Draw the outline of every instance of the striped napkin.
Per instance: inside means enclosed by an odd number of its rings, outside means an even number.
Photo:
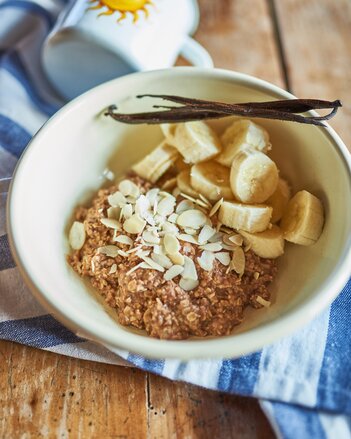
[[[181,380],[212,389],[258,398],[278,437],[299,439],[310,438],[351,438],[351,292],[351,281],[347,285],[331,307],[299,332],[255,353],[236,360],[200,360],[185,362],[174,360],[153,361],[121,351],[119,356],[94,343],[79,338],[61,325],[36,302],[21,280],[10,253],[5,226],[5,211],[6,185],[0,183],[0,338],[79,358],[115,364],[130,364],[175,380]],[[40,127],[63,103],[54,94],[41,71],[39,59],[41,45],[64,5],[60,0],[40,0],[36,2],[20,0],[0,1],[0,179],[11,175],[17,160],[31,137]]]

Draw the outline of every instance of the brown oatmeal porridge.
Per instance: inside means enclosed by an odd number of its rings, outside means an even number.
[[[183,339],[193,336],[218,336],[230,334],[235,326],[242,322],[244,317],[244,309],[248,306],[258,309],[269,303],[270,293],[268,289],[277,271],[274,260],[260,258],[250,250],[245,252],[245,269],[242,275],[232,270],[228,271],[228,266],[214,258],[210,272],[200,267],[197,257],[201,257],[201,251],[198,245],[180,240],[180,253],[194,261],[198,277],[198,286],[186,292],[179,284],[181,278],[180,274],[169,280],[164,279],[165,272],[140,267],[133,271],[130,271],[144,260],[139,252],[131,251],[131,245],[114,241],[115,229],[101,223],[101,219],[107,217],[107,210],[111,207],[107,197],[117,191],[116,185],[106,189],[101,189],[89,208],[78,207],[75,214],[75,220],[84,223],[86,234],[85,242],[81,249],[75,251],[68,258],[69,263],[80,276],[88,278],[93,286],[104,299],[108,305],[116,310],[118,322],[123,325],[144,329],[151,336],[164,339]],[[151,184],[136,176],[129,179],[137,184],[142,194],[151,188]],[[120,254],[110,256],[98,251],[108,245],[118,247]],[[141,242],[141,234],[135,235],[122,231],[123,236],[128,236],[134,242]],[[217,227],[217,219],[214,214],[211,222],[213,226]],[[150,246],[141,246],[141,251],[150,251]],[[177,198],[177,206],[184,199],[180,194]]]

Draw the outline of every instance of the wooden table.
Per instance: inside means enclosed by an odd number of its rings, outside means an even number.
[[[270,438],[275,436],[255,400],[217,393],[181,383],[176,383],[133,369],[77,360],[7,342],[0,342],[0,438],[131,438],[167,439],[172,438]],[[290,90],[299,97],[314,97],[328,99],[341,98],[344,102],[344,110],[331,122],[347,144],[351,144],[351,133],[346,122],[350,116],[351,80],[351,0],[200,0],[201,24],[195,37],[210,51],[216,66],[255,75]]]

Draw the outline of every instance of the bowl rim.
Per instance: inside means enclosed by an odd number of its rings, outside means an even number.
[[[55,121],[78,106],[90,95],[99,94],[101,90],[111,87],[117,82],[127,84],[138,76],[153,77],[168,75],[199,77],[224,81],[236,82],[248,87],[269,93],[279,98],[296,98],[295,96],[275,85],[261,79],[242,73],[216,68],[211,69],[194,67],[175,67],[171,68],[135,73],[111,80],[91,89],[65,105],[47,121],[32,138],[16,165],[7,200],[7,226],[10,245],[14,259],[22,277],[36,299],[62,323],[78,335],[99,343],[116,352],[121,349],[151,358],[180,358],[184,360],[199,358],[234,358],[254,352],[293,332],[314,318],[335,299],[351,276],[351,234],[339,259],[336,263],[332,272],[320,287],[317,295],[311,298],[299,308],[289,310],[282,316],[273,321],[266,322],[245,332],[228,336],[197,340],[161,340],[128,332],[118,326],[113,333],[107,333],[95,322],[89,321],[82,315],[77,315],[69,308],[50,299],[50,293],[40,286],[40,279],[34,279],[27,269],[25,256],[15,229],[16,205],[21,179],[22,170],[41,137],[45,135]],[[350,187],[351,185],[351,160],[349,151],[339,136],[327,123],[325,127],[315,127],[322,130],[336,150],[348,173]],[[309,114],[318,114],[313,111]]]

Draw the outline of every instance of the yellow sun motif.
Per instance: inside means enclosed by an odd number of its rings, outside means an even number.
[[[148,9],[145,7],[148,5],[153,5],[153,2],[150,0],[89,0],[89,3],[94,3],[98,2],[98,4],[87,9],[92,10],[100,9],[106,6],[107,10],[105,12],[101,12],[98,16],[105,15],[112,15],[117,11],[121,14],[117,22],[120,22],[126,18],[128,12],[133,15],[133,22],[137,22],[139,18],[138,13],[140,11],[144,12],[145,16],[148,17],[149,13]]]

